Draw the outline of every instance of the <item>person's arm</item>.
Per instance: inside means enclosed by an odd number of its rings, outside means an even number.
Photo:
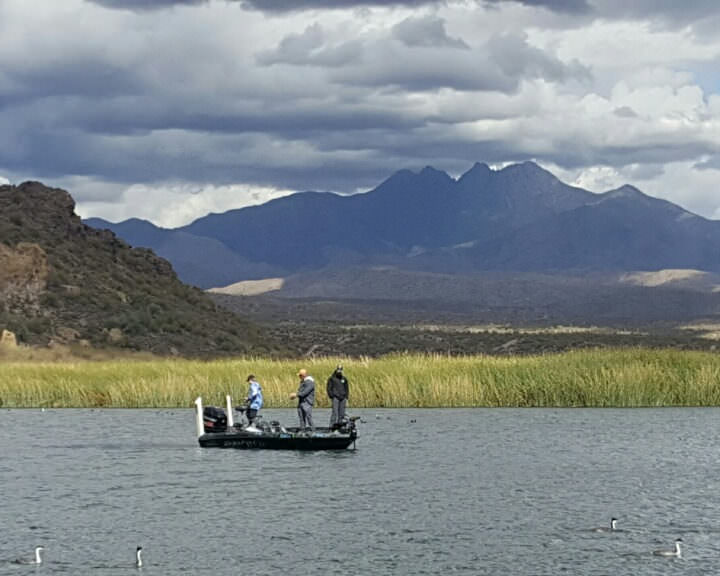
[[[326,388],[328,397],[331,399],[333,398],[332,389],[332,383],[333,377],[331,376],[327,381],[327,386]]]
[[[345,394],[345,399],[349,399],[349,381],[346,377],[344,380]]]

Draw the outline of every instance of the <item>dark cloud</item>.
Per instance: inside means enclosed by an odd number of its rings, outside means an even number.
[[[555,13],[606,19],[633,19],[655,21],[660,21],[665,27],[682,26],[692,22],[696,22],[702,25],[706,20],[720,17],[720,3],[715,0],[694,0],[690,2],[683,2],[676,0],[483,0],[487,6],[497,6],[515,3],[534,8],[542,8]]]
[[[137,10],[152,10],[170,7],[178,5],[194,5],[206,3],[209,0],[84,0],[90,2],[110,8],[116,9]]]
[[[506,4],[513,2],[531,7],[544,8],[556,12],[566,13],[583,14],[591,12],[591,7],[587,0],[484,0],[489,4],[493,5]]]
[[[277,48],[273,50],[257,53],[257,62],[262,65],[286,64],[330,67],[343,66],[360,59],[362,54],[362,44],[358,41],[347,42],[336,46],[326,44],[325,34],[321,26],[316,23],[306,28],[302,33],[289,35],[282,39]]]
[[[334,84],[361,87],[383,87],[421,91],[432,91],[443,88],[458,90],[514,92],[523,79],[542,78],[549,82],[563,82],[569,79],[586,80],[590,75],[589,70],[576,62],[566,64],[553,55],[529,45],[525,36],[517,34],[493,36],[484,47],[474,51],[460,41],[449,38],[445,32],[442,20],[431,17],[405,20],[391,30],[391,36],[362,40],[327,47],[325,34],[319,25],[314,24],[299,34],[292,34],[283,38],[276,49],[259,53],[256,60],[263,65],[326,66],[328,79]]]
[[[302,0],[241,0],[241,4],[246,8],[266,12],[286,12],[301,11],[319,9],[340,9],[370,7],[380,7],[399,6],[416,7],[425,5],[445,3],[437,0],[310,0],[306,1]]]
[[[287,36],[282,39],[276,51],[276,60],[281,61],[285,59],[291,59],[297,57],[294,55],[299,54],[300,58],[304,58],[313,51],[318,49],[325,43],[325,36],[321,26],[316,23],[304,29],[306,30],[300,34],[292,34]]]
[[[426,120],[406,115],[394,110],[356,106],[339,106],[335,104],[319,102],[315,105],[274,105],[264,115],[249,110],[242,114],[228,111],[187,111],[177,108],[150,111],[141,102],[119,101],[113,107],[95,104],[78,105],[68,120],[74,126],[95,134],[129,135],[160,130],[203,132],[219,134],[234,134],[263,133],[290,139],[313,136],[319,132],[372,130],[381,127],[387,130],[404,130],[423,125]]]
[[[423,17],[413,18],[409,18],[394,26],[393,31],[393,35],[407,46],[439,46],[467,49],[470,47],[461,39],[449,37],[446,31],[444,20],[435,16],[429,15]]]
[[[634,163],[628,166],[622,168],[622,173],[626,180],[636,181],[641,180],[649,180],[661,177],[664,172],[664,164],[636,164]]]
[[[702,29],[710,19],[714,27],[720,17],[720,2],[713,0],[694,0],[690,2],[681,2],[677,0],[477,0],[469,0],[479,7],[485,6],[494,7],[511,4],[516,4],[543,9],[553,13],[607,19],[624,19],[659,20],[666,26],[680,26],[696,22]],[[406,7],[410,8],[435,5],[440,6],[452,4],[452,0],[234,0],[214,0],[229,3],[233,3],[249,10],[277,14],[315,10],[345,9],[383,7]],[[157,10],[174,6],[208,4],[213,0],[85,0],[108,8],[141,11]]]
[[[10,87],[0,87],[0,99],[5,96],[14,101],[57,96],[84,96],[89,98],[114,97],[135,93],[141,89],[143,84],[136,71],[89,56],[85,58],[77,58],[60,66],[55,65],[51,62],[33,66],[20,66],[6,72]]]
[[[271,13],[297,12],[301,11],[382,7],[419,7],[429,5],[443,5],[448,4],[448,0],[295,0],[223,0],[227,2],[237,3],[246,9]],[[586,0],[473,0],[476,4],[481,5],[485,3],[491,5],[518,3],[532,7],[541,7],[552,11],[566,13],[584,13],[589,12],[590,8]],[[211,0],[85,0],[114,9],[145,10],[160,9],[176,5],[190,5],[207,3]]]
[[[520,79],[506,74],[493,63],[483,57],[470,55],[449,60],[436,52],[416,51],[412,53],[388,53],[386,58],[381,61],[375,60],[375,56],[370,56],[359,66],[335,69],[328,74],[333,83],[369,88],[419,91],[434,91],[445,88],[461,91],[489,91],[512,92],[518,88]]]
[[[508,77],[521,78],[525,77],[540,78],[550,81],[563,81],[570,77],[581,79],[586,79],[590,77],[590,71],[576,61],[568,65],[551,55],[537,48],[530,46],[523,35],[515,34],[508,34],[500,36],[494,36],[487,45],[487,49],[492,59]]]
[[[627,106],[622,106],[617,108],[612,111],[616,116],[624,118],[635,118],[639,116],[631,107]]]
[[[701,162],[696,163],[694,167],[700,170],[720,170],[720,154],[716,153],[708,159]]]
[[[565,168],[581,168],[591,165],[601,165],[617,167],[622,167],[632,164],[662,165],[673,162],[691,161],[710,152],[714,147],[703,142],[659,140],[650,145],[634,145],[630,144],[622,145],[592,145],[585,141],[564,136],[560,134],[554,138],[553,150],[537,156],[541,159],[557,164]]]
[[[279,13],[303,11],[321,9],[344,9],[351,8],[401,6],[416,7],[432,4],[445,3],[440,0],[311,0],[307,1],[289,0],[221,0],[230,3],[236,3],[246,9],[264,12]],[[137,11],[155,10],[180,5],[193,5],[210,3],[210,0],[84,0],[113,9],[121,9]]]
[[[715,0],[694,0],[690,2],[680,2],[676,0],[591,0],[594,13],[600,17],[621,19],[627,18],[647,20],[662,19],[665,24],[683,25],[689,22],[703,20],[720,15],[720,3]]]

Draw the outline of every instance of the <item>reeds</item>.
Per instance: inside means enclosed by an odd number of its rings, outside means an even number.
[[[328,358],[315,360],[274,360],[259,358],[208,361],[172,360],[124,360],[43,362],[0,362],[0,407],[190,407],[197,396],[203,396],[206,404],[224,405],[224,395],[230,393],[238,404],[246,396],[246,376],[253,372],[262,384],[266,407],[289,407],[295,404],[287,395],[298,387],[297,370],[303,366],[314,376],[317,386],[317,406],[326,407],[325,381],[338,363],[343,363],[351,388],[350,406],[356,407],[560,407],[720,406],[720,354],[671,350],[625,349],[576,351],[551,355],[518,357],[393,355],[377,359]]]

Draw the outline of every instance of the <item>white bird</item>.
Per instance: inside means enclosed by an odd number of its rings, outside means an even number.
[[[138,546],[136,549],[136,567],[139,568],[143,566],[142,558],[141,553],[142,555],[142,546]]]
[[[610,521],[610,526],[598,527],[593,529],[594,532],[612,532],[617,530],[617,519],[613,517]]]
[[[35,558],[30,560],[21,558],[15,560],[14,563],[19,564],[36,564],[38,565],[42,563],[41,553],[45,548],[41,546],[37,546],[35,549]]]
[[[682,540],[683,539],[679,538],[675,540],[675,546],[674,550],[656,550],[652,553],[657,556],[668,557],[678,557],[678,558],[682,556],[681,545]]]

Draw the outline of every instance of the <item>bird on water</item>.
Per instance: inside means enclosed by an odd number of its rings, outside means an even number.
[[[610,525],[608,526],[598,527],[593,529],[594,532],[612,532],[617,531],[617,520],[614,516],[610,521]]]
[[[45,550],[43,546],[37,546],[35,549],[35,558],[31,559],[19,558],[14,561],[15,564],[35,564],[37,565],[42,564],[42,559],[41,552]]]
[[[680,538],[678,538],[674,542],[675,546],[673,550],[655,550],[653,553],[654,555],[664,557],[675,557],[679,558],[682,557],[681,543],[684,541]]]

